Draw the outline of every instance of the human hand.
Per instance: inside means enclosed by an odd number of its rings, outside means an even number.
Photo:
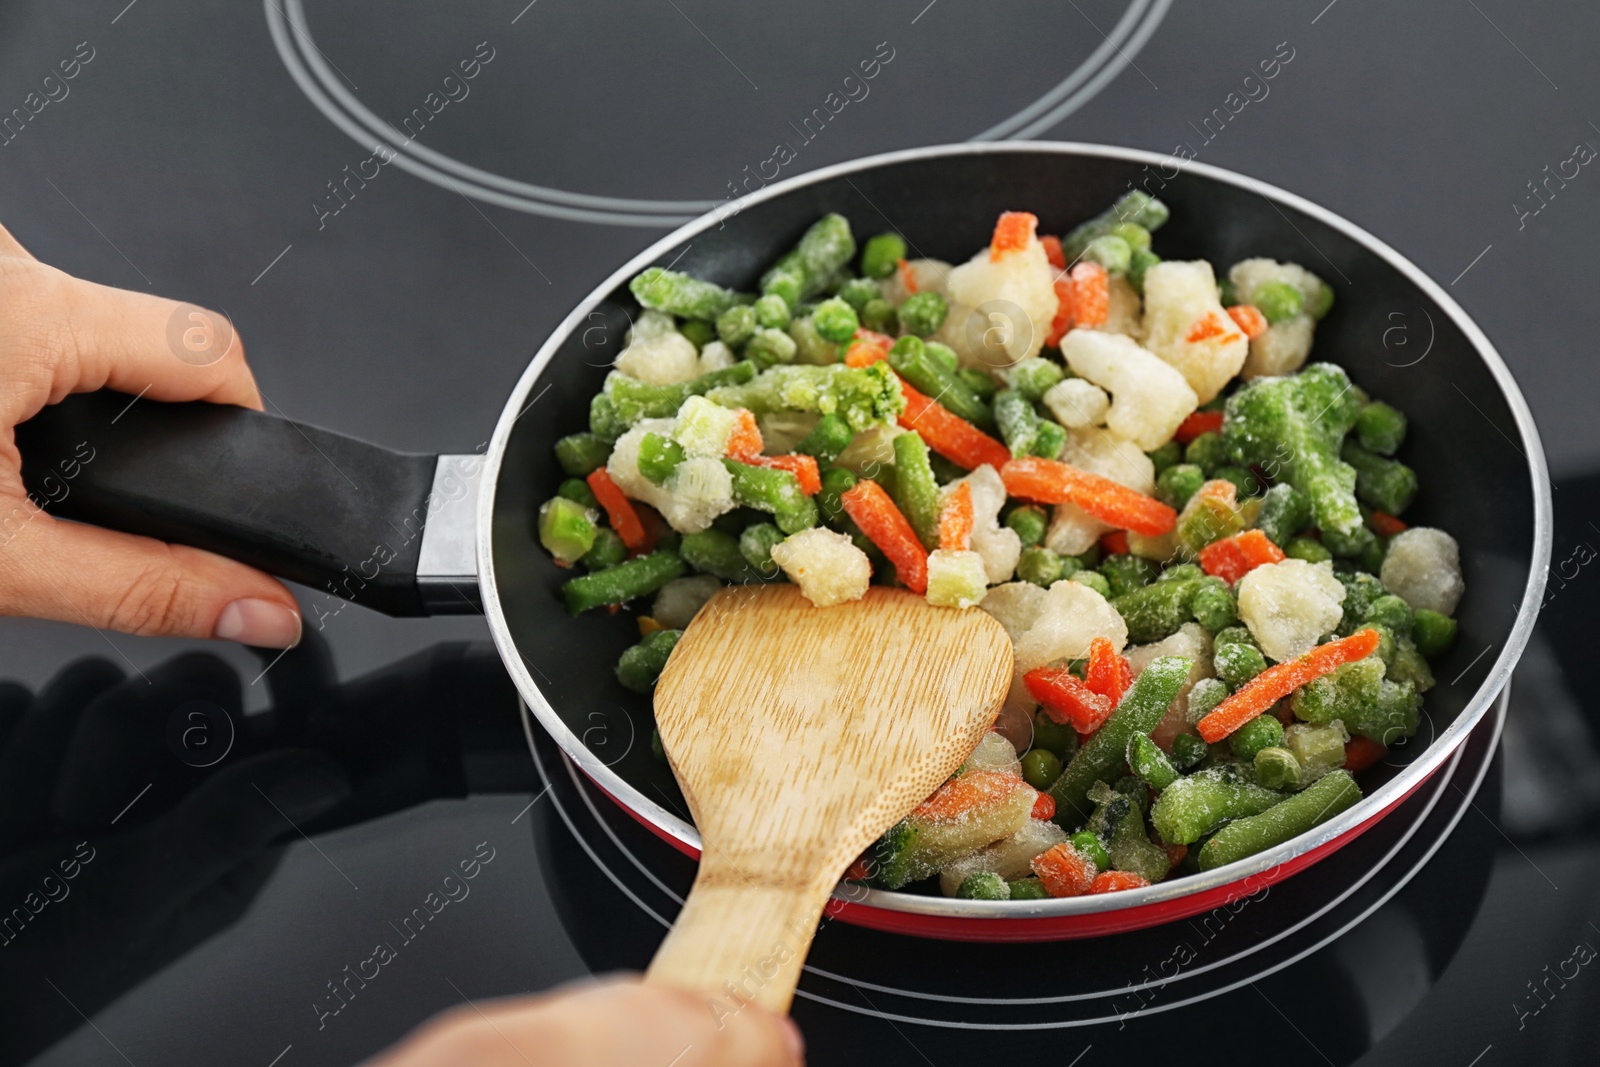
[[[368,1067],[526,1067],[530,1063],[563,1067],[801,1067],[804,1049],[795,1024],[750,1005],[718,1020],[697,995],[623,978],[579,984],[540,997],[508,999],[479,1007],[472,1005],[441,1014]]]
[[[262,647],[289,648],[300,639],[301,619],[294,597],[282,583],[252,568],[205,551],[53,519],[30,498],[23,484],[13,428],[69,394],[106,388],[157,401],[206,401],[262,409],[261,398],[236,335],[222,316],[167,299],[90,283],[38,262],[0,226],[0,614],[50,618],[143,635],[214,637]],[[179,357],[168,337],[171,324],[188,320],[215,326],[229,340],[224,352],[192,360]]]

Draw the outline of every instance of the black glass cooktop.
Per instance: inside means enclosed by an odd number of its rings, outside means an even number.
[[[1006,947],[931,944],[831,923],[821,934],[795,1010],[818,1063],[963,1063],[986,1053],[1088,1067],[1138,1056],[1334,1064],[1589,1063],[1600,1040],[1600,981],[1587,965],[1600,943],[1600,761],[1590,639],[1600,628],[1600,426],[1594,418],[1592,250],[1600,233],[1600,189],[1582,164],[1600,143],[1599,9],[1572,2],[1532,9],[1498,0],[1191,4],[1130,0],[975,5],[954,0],[764,7],[700,1],[626,6],[495,0],[470,5],[104,0],[66,5],[12,0],[0,15],[0,219],[39,257],[84,277],[224,308],[238,325],[271,408],[406,450],[470,452],[484,444],[506,393],[546,331],[617,264],[681,219],[746,189],[859,154],[970,138],[1048,138],[1132,145],[1233,168],[1284,186],[1355,220],[1422,265],[1476,317],[1512,368],[1539,422],[1555,483],[1556,541],[1546,607],[1505,705],[1445,772],[1363,839],[1235,912],[1092,942]],[[551,744],[525,730],[480,618],[395,621],[301,590],[314,633],[282,659],[205,643],[139,639],[52,623],[0,619],[0,900],[0,1058],[13,1063],[343,1065],[360,1062],[439,1009],[645,962],[692,869],[574,777]],[[1184,945],[1197,961],[1165,985],[1147,978]],[[1404,324],[1380,343],[1424,345]]]

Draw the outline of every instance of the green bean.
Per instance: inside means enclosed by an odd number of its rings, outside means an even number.
[[[891,367],[916,389],[935,400],[954,414],[981,427],[992,426],[994,420],[988,407],[960,378],[944,369],[927,351],[927,347],[918,337],[901,337],[890,350],[888,360]]]
[[[1136,249],[1131,253],[1127,277],[1136,290],[1142,293],[1146,274],[1150,268],[1158,264],[1162,261],[1160,256],[1147,249]]]
[[[1042,791],[1048,789],[1062,770],[1062,761],[1053,753],[1043,748],[1036,748],[1023,755],[1021,762],[1021,768],[1024,779],[1035,788]]]
[[[1151,460],[1157,475],[1169,468],[1182,462],[1183,447],[1175,440],[1170,440],[1157,449],[1146,454]]]
[[[694,278],[688,275],[658,267],[650,267],[631,280],[630,290],[641,306],[667,312],[685,318],[712,322],[737,299],[736,294],[713,283]]]
[[[822,472],[822,488],[815,499],[824,517],[831,523],[838,524],[841,520],[850,521],[845,517],[840,496],[854,487],[858,481],[857,476],[850,469],[839,467],[829,467]]]
[[[1335,299],[1335,295],[1330,285],[1323,282],[1308,304],[1307,309],[1316,320],[1321,320],[1331,309]]]
[[[1209,748],[1203,740],[1194,734],[1179,734],[1173,739],[1170,760],[1175,769],[1186,771],[1198,766],[1207,756]]]
[[[785,329],[789,324],[791,319],[790,306],[777,294],[767,294],[755,301],[753,308],[757,325],[764,328]]]
[[[1402,513],[1414,499],[1418,486],[1416,474],[1410,467],[1367,450],[1355,442],[1346,440],[1340,457],[1356,471],[1356,494],[1358,499],[1376,509],[1395,515]]]
[[[1212,477],[1230,482],[1236,487],[1237,497],[1241,499],[1262,493],[1263,487],[1259,479],[1248,468],[1231,465],[1224,465],[1219,467],[1212,473]]]
[[[554,446],[555,454],[563,470],[572,478],[581,478],[606,465],[611,451],[611,445],[592,433],[578,433],[559,439]]]
[[[763,578],[772,579],[777,577],[781,572],[771,558],[772,548],[787,537],[777,527],[769,523],[761,522],[748,527],[740,534],[738,542],[739,551],[747,563]]]
[[[1062,558],[1052,551],[1041,546],[1030,546],[1022,550],[1016,569],[1016,578],[1046,588],[1065,577]]]
[[[946,485],[965,476],[969,473],[966,469],[936,453],[930,453],[930,462],[936,478],[941,485]]]
[[[592,509],[598,509],[599,504],[587,482],[579,478],[566,478],[558,488],[558,495]]]
[[[1088,790],[1094,783],[1117,773],[1124,759],[1129,738],[1136,733],[1148,733],[1158,725],[1185,681],[1191,664],[1185,657],[1165,656],[1154,659],[1140,674],[1111,715],[1079,750],[1049,791],[1057,805],[1055,821],[1064,828],[1075,826],[1093,812],[1087,801]]]
[[[924,350],[928,358],[950,375],[960,376],[959,358],[956,352],[946,344],[934,341],[924,341]],[[993,390],[991,381],[988,396],[992,396]],[[980,399],[986,399],[985,395],[980,395]],[[990,382],[985,374],[984,381]]]
[[[821,465],[832,464],[849,445],[855,434],[846,419],[837,413],[831,413],[822,417],[810,433],[796,445],[796,451],[816,458]]]
[[[597,529],[586,505],[558,495],[542,504],[538,513],[537,530],[540,543],[558,562],[567,565],[578,561],[593,547]]]
[[[575,616],[593,608],[611,604],[617,604],[652,593],[672,579],[683,576],[687,569],[683,561],[676,553],[659,550],[606,569],[568,580],[562,586],[562,594],[569,613]]]
[[[883,297],[882,290],[878,282],[870,278],[852,278],[839,288],[837,295],[859,313],[870,300]]]
[[[955,371],[956,377],[962,381],[980,400],[986,403],[992,400],[998,388],[994,380],[987,372],[974,368],[960,368]],[[939,345],[938,347],[950,351],[953,356],[953,350],[949,350],[947,346]]]
[[[1227,447],[1221,433],[1209,431],[1198,435],[1185,447],[1185,462],[1200,467],[1208,476],[1227,463]]]
[[[892,497],[925,547],[930,551],[939,547],[939,520],[942,500],[937,482],[930,464],[927,445],[915,430],[896,436],[893,441],[895,476]]]
[[[1159,568],[1157,564],[1145,558],[1124,553],[1105,556],[1098,569],[1105,576],[1110,585],[1113,597],[1119,597],[1148,585],[1155,580]]]
[[[1418,609],[1414,614],[1412,636],[1418,650],[1425,656],[1432,658],[1442,655],[1450,649],[1456,637],[1458,625],[1454,619],[1429,609]]]
[[[682,631],[674,629],[664,629],[653,632],[623,652],[615,668],[616,677],[624,687],[636,693],[645,694],[650,692],[656,682],[680,636]]]
[[[1380,401],[1366,404],[1357,414],[1354,430],[1361,446],[1373,453],[1385,456],[1393,456],[1404,440],[1407,428],[1407,419],[1399,410],[1388,404]]]
[[[599,527],[596,531],[595,541],[592,548],[582,558],[580,562],[591,572],[602,570],[616,566],[628,558],[628,550],[617,533],[606,527]]]
[[[1033,748],[1050,751],[1062,761],[1070,759],[1079,746],[1079,735],[1070,726],[1056,723],[1041,709],[1033,714]]]
[[[727,309],[717,318],[715,326],[719,339],[732,348],[740,350],[754,334],[758,326],[756,312],[752,306],[744,305],[737,305]]]
[[[1360,788],[1348,772],[1340,770],[1330,773],[1303,791],[1260,813],[1241,819],[1222,829],[1200,849],[1199,865],[1202,871],[1211,870],[1280,844],[1333,818],[1362,799]]]
[[[1201,585],[1201,581],[1190,579],[1150,584],[1115,597],[1113,604],[1128,626],[1129,640],[1141,644],[1159,641],[1175,632],[1192,617],[1191,599]],[[1103,574],[1106,563],[1102,563]]]
[[[637,465],[641,474],[657,485],[664,484],[686,457],[684,449],[676,441],[655,433],[646,433],[641,440],[637,455]]]
[[[1070,575],[1067,579],[1093,589],[1103,597],[1110,597],[1110,587],[1104,576],[1096,571],[1088,569],[1084,569]]]
[[[746,344],[743,353],[744,357],[762,370],[781,364],[792,363],[797,355],[798,347],[796,342],[786,331],[770,328],[759,328]]]
[[[669,385],[655,385],[618,373],[611,374],[606,378],[604,395],[609,399],[623,425],[630,426],[645,418],[672,418],[690,395],[702,395],[718,387],[749,384],[756,375],[756,365],[746,359],[728,367],[710,372],[688,381]]]
[[[1005,525],[1017,533],[1024,547],[1033,547],[1041,544],[1048,529],[1049,518],[1042,508],[1034,505],[1026,505],[1012,510],[1005,520]]]
[[[899,261],[907,257],[907,248],[905,240],[898,233],[887,233],[871,237],[865,244],[862,255],[861,266],[863,275],[879,280],[888,278],[896,272]]]
[[[1130,738],[1126,754],[1126,761],[1134,773],[1154,790],[1164,790],[1178,778],[1178,774],[1166,755],[1147,734],[1137,733]]]
[[[1252,302],[1269,322],[1275,324],[1289,321],[1301,315],[1304,305],[1304,295],[1298,287],[1287,282],[1269,281],[1256,286],[1252,295]]]
[[[1064,379],[1065,373],[1060,365],[1041,357],[1031,357],[1015,364],[1005,371],[1004,375],[1009,386],[1020,393],[1032,403],[1038,403],[1049,389]]]
[[[1229,696],[1230,691],[1225,682],[1213,677],[1199,679],[1191,688],[1187,698],[1186,719],[1191,725],[1196,723]]]
[[[843,299],[836,297],[821,302],[812,313],[811,319],[819,335],[824,339],[835,344],[843,344],[850,341],[860,326],[856,309]]]
[[[713,528],[684,535],[679,550],[682,559],[697,571],[728,581],[747,580],[756,575],[740,550],[740,540],[732,535]]]
[[[1331,552],[1318,540],[1308,537],[1292,537],[1282,547],[1287,557],[1314,563],[1331,561],[1333,557]]]
[[[1149,230],[1136,222],[1121,222],[1111,227],[1109,233],[1124,240],[1133,251],[1150,248],[1152,236]]]
[[[589,420],[590,432],[604,441],[613,443],[629,430],[629,424],[622,419],[612,401],[605,393],[601,392],[591,398],[589,409]]]
[[[914,335],[925,337],[932,335],[943,325],[949,310],[947,300],[937,292],[919,292],[908,297],[897,310],[902,327]]]
[[[1163,840],[1171,844],[1191,844],[1225,822],[1258,814],[1272,807],[1283,799],[1282,795],[1251,782],[1235,764],[1221,764],[1183,777],[1161,792],[1152,807],[1151,821]]]
[[[1190,609],[1196,621],[1207,631],[1214,634],[1227,627],[1235,624],[1238,618],[1236,597],[1223,581],[1213,577],[1204,578],[1191,599]]]
[[[993,404],[993,414],[1001,435],[1013,456],[1020,457],[1031,454],[1037,440],[1039,419],[1032,403],[1017,389],[1007,388],[996,393]]]
[[[806,291],[806,280],[796,261],[790,259],[786,265],[773,268],[764,274],[760,280],[760,285],[763,295],[775,296],[783,300],[791,309],[798,309]]]
[[[724,465],[733,477],[733,493],[736,504],[772,513],[778,527],[788,535],[815,526],[818,520],[817,505],[803,493],[796,476],[787,471],[749,465],[732,460],[724,460]]]
[[[1263,496],[1261,509],[1255,524],[1273,542],[1286,549],[1289,540],[1299,531],[1307,526],[1311,519],[1310,503],[1305,494],[1286,483],[1271,486]]]
[[[834,278],[856,253],[856,246],[848,220],[838,213],[830,213],[822,217],[805,231],[792,253],[779,261],[779,266],[785,270],[798,272],[803,280],[802,299],[824,291]]]
[[[1102,235],[1110,233],[1121,223],[1134,223],[1152,232],[1163,226],[1171,213],[1163,203],[1140,190],[1133,190],[1120,197],[1109,209],[1075,228],[1062,241],[1064,254],[1069,262],[1079,258],[1091,241]]]
[[[1177,463],[1161,471],[1157,478],[1157,495],[1168,504],[1181,511],[1193,495],[1198,491],[1205,481],[1205,474],[1199,466],[1186,463]]]
[[[1241,726],[1229,737],[1231,750],[1241,761],[1253,761],[1257,753],[1265,748],[1280,746],[1284,736],[1283,726],[1275,716],[1269,712],[1260,715]]]
[[[1132,249],[1126,240],[1121,237],[1109,233],[1095,238],[1085,247],[1081,259],[1099,264],[1110,274],[1126,274],[1131,264]]]
[[[680,323],[678,327],[679,332],[699,349],[717,338],[715,327],[713,323],[701,320],[687,320]]]
[[[894,306],[886,300],[880,298],[869,301],[859,312],[860,325],[870,330],[892,336],[899,331],[898,316]]]

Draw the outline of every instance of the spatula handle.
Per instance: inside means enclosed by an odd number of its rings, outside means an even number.
[[[703,855],[700,871],[675,924],[657,952],[646,974],[646,981],[706,994],[710,1010],[719,1020],[750,1002],[779,1014],[787,1012],[822,911],[831,890],[831,885],[774,884],[756,872],[741,871],[736,863],[715,860]]]

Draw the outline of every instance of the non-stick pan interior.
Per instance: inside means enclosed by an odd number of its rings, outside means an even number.
[[[1341,363],[1360,387],[1401,407],[1412,425],[1400,457],[1416,469],[1422,487],[1406,521],[1448,529],[1460,542],[1468,592],[1458,611],[1461,632],[1453,652],[1435,665],[1439,685],[1427,695],[1427,718],[1416,738],[1362,778],[1369,794],[1450,724],[1473,697],[1511,633],[1535,552],[1535,489],[1518,421],[1489,368],[1451,317],[1398,269],[1345,233],[1259,193],[1197,174],[1090,155],[1005,150],[895,162],[837,175],[754,204],[707,227],[657,256],[656,262],[737,288],[752,289],[761,270],[789,248],[818,215],[836,211],[848,217],[859,240],[890,229],[901,232],[917,254],[960,262],[986,243],[999,211],[1032,210],[1046,233],[1063,233],[1136,184],[1161,197],[1171,208],[1171,222],[1157,234],[1155,248],[1165,259],[1206,258],[1222,270],[1243,257],[1262,256],[1301,263],[1335,286],[1337,304],[1319,325],[1313,358]],[[496,579],[509,629],[537,686],[579,742],[648,798],[688,817],[671,773],[650,751],[650,700],[621,688],[612,671],[619,654],[639,637],[631,611],[568,617],[556,590],[571,574],[556,567],[536,543],[534,516],[564,476],[551,451],[555,439],[587,428],[587,412],[637,308],[623,284],[572,327],[522,403],[537,397],[512,429],[496,491],[492,538]],[[751,708],[751,729],[761,729],[761,708]]]

